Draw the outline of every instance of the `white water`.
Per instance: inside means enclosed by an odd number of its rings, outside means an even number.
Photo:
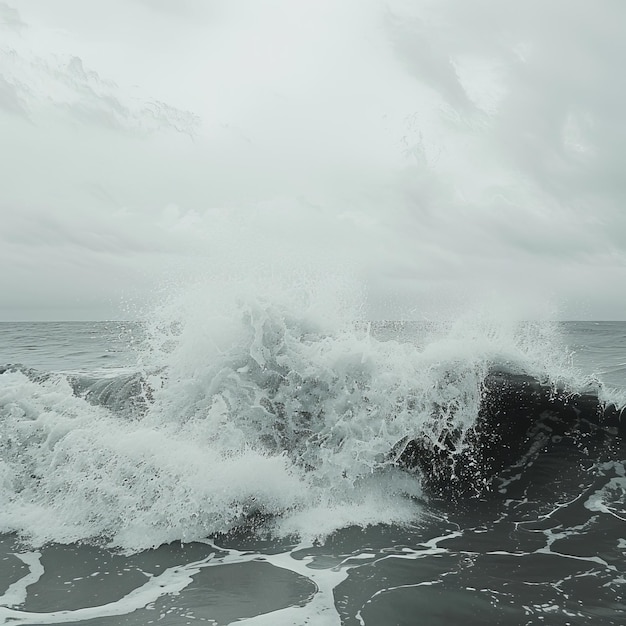
[[[29,377],[20,370],[3,374],[0,390],[0,530],[19,533],[35,547],[50,542],[93,541],[132,552],[178,540],[196,541],[245,523],[255,525],[259,534],[293,536],[310,543],[346,526],[383,523],[406,524],[419,519],[422,496],[419,476],[399,469],[394,463],[405,439],[427,438],[436,444],[449,429],[464,433],[476,420],[484,376],[493,363],[573,386],[580,385],[553,325],[506,322],[475,313],[406,340],[376,338],[369,324],[353,324],[355,308],[331,290],[333,282],[317,281],[295,293],[265,290],[262,297],[247,289],[210,285],[197,286],[169,299],[151,315],[138,360],[148,382],[143,391],[147,404],[144,412],[132,418],[77,398],[66,376]],[[329,308],[325,297],[346,306]]]

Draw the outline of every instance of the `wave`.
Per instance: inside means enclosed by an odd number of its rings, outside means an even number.
[[[139,369],[111,378],[38,372],[17,366],[0,369],[0,530],[18,533],[30,543],[94,541],[131,552],[177,540],[193,541],[253,523],[257,532],[313,540],[344,526],[383,523],[409,524],[419,519],[428,494],[479,493],[512,455],[521,454],[527,431],[544,414],[556,413],[570,426],[581,417],[598,425],[614,426],[616,410],[605,411],[601,386],[573,371],[555,352],[556,331],[550,325],[463,323],[440,328],[405,329],[395,338],[383,337],[386,327],[363,323],[329,327],[316,318],[264,300],[235,302],[229,314],[202,321],[159,320],[148,329]],[[494,450],[510,449],[496,458]]]

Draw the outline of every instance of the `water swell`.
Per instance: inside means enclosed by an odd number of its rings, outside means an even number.
[[[146,343],[138,370],[110,378],[44,373],[17,367],[4,368],[0,375],[1,529],[19,532],[32,543],[95,541],[132,551],[176,540],[189,541],[228,531],[253,518],[263,531],[312,539],[349,524],[406,523],[419,517],[423,485],[453,484],[459,478],[479,488],[497,467],[481,451],[480,432],[487,432],[485,398],[503,396],[502,389],[494,390],[494,366],[521,373],[530,380],[542,381],[546,394],[523,414],[530,420],[544,412],[544,398],[570,398],[580,382],[560,369],[546,374],[545,346],[529,330],[461,332],[458,328],[416,340],[380,338],[369,324],[331,328],[271,302],[240,303],[235,315],[212,320],[207,328],[194,322],[161,324]],[[501,409],[488,414],[502,416],[501,423],[520,418]],[[581,407],[564,401],[560,409]],[[458,459],[464,475],[448,459]],[[532,389],[523,397],[534,398]]]
[[[36,383],[43,383],[54,379],[58,380],[62,379],[69,385],[74,395],[85,400],[91,405],[105,407],[117,415],[129,417],[139,417],[145,413],[151,392],[143,373],[135,371],[123,374],[101,375],[73,374],[63,374],[41,371],[16,363],[0,366],[0,375],[8,373],[21,373],[30,381]]]

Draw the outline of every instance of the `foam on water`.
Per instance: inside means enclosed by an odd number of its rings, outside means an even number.
[[[193,583],[193,578],[203,570],[224,565],[236,565],[262,561],[275,568],[286,570],[310,580],[313,592],[310,597],[304,598],[298,604],[251,617],[236,619],[238,623],[251,625],[308,623],[337,625],[341,622],[334,604],[333,589],[347,577],[349,569],[355,565],[353,558],[346,558],[331,569],[315,567],[315,556],[298,554],[298,550],[273,554],[260,554],[255,552],[224,548],[207,541],[204,558],[177,564],[156,575],[143,571],[146,581],[118,598],[109,602],[92,606],[42,612],[34,612],[16,608],[25,601],[27,587],[36,584],[43,573],[39,552],[32,552],[15,555],[29,567],[28,573],[14,583],[0,598],[0,620],[17,624],[51,624],[81,622],[87,620],[128,615],[142,609],[148,612],[144,619],[150,623],[165,618],[178,607],[168,598],[177,596]],[[182,613],[187,618],[197,619],[191,607]],[[208,617],[202,620],[213,623],[210,607],[207,607]],[[158,600],[165,600],[164,608],[157,609]],[[153,618],[149,620],[150,611],[155,611]]]
[[[599,469],[608,479],[606,483],[589,497],[585,502],[585,507],[591,511],[610,515],[621,521],[626,521],[626,508],[625,504],[626,500],[626,465],[622,462],[611,461],[601,464]]]
[[[420,476],[400,469],[395,462],[408,439],[429,439],[436,446],[450,430],[463,433],[472,428],[477,417],[485,375],[494,362],[554,382],[579,384],[552,324],[521,325],[474,314],[405,339],[378,339],[368,323],[355,324],[359,306],[327,306],[339,302],[332,283],[320,281],[307,289],[257,292],[228,285],[198,286],[166,301],[151,315],[139,361],[143,382],[139,392],[125,380],[119,388],[142,395],[138,410],[127,411],[119,398],[97,407],[76,381],[63,375],[31,376],[20,370],[4,372],[0,389],[0,530],[18,533],[37,547],[48,542],[94,541],[131,552],[177,540],[193,541],[249,523],[260,532],[314,541],[344,526],[411,522],[420,516]]]

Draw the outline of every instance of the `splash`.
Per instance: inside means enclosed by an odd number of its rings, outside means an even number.
[[[285,290],[276,285],[245,282],[197,284],[165,300],[150,318],[138,356],[139,371],[90,386],[84,380],[51,373],[40,377],[21,369],[5,372],[0,390],[2,463],[0,467],[0,528],[18,532],[33,545],[88,540],[133,552],[176,540],[193,541],[248,525],[259,533],[315,541],[344,526],[385,523],[410,524],[420,518],[422,495],[419,473],[406,472],[396,462],[408,440],[421,439],[436,445],[450,432],[467,433],[475,424],[486,374],[495,362],[540,377],[564,378],[568,361],[555,348],[559,339],[554,326],[496,321],[483,314],[464,317],[448,324],[397,327],[389,336],[390,326],[359,321],[358,293],[342,291],[345,281],[335,279],[317,279]]]

